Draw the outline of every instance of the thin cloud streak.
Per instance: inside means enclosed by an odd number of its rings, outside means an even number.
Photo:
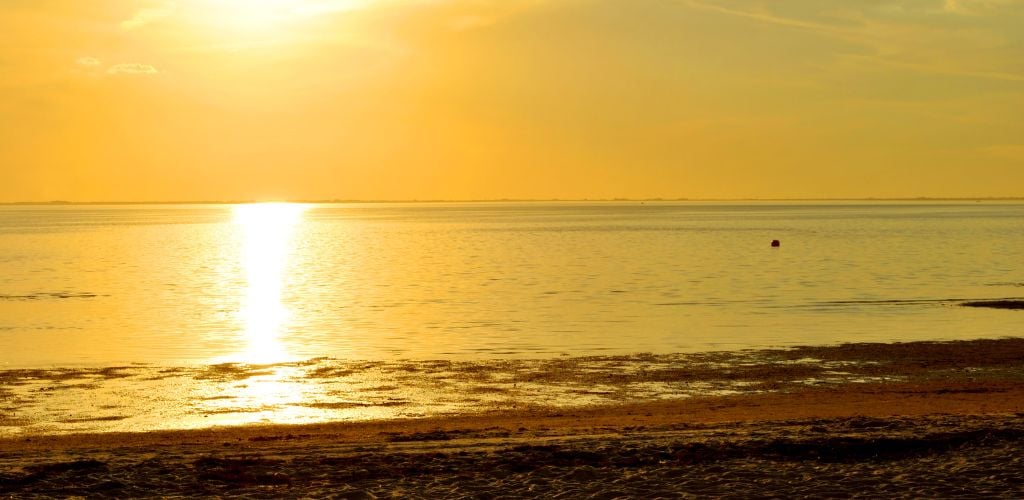
[[[874,51],[876,55],[858,56],[858,58],[882,66],[927,74],[962,77],[1001,81],[1024,82],[1024,74],[1001,71],[988,71],[964,68],[953,68],[926,61],[918,63],[887,57],[882,54],[894,54],[902,51],[893,51],[894,46],[900,48],[896,38],[902,33],[913,30],[914,26],[888,24],[857,17],[862,27],[858,29],[851,29],[760,12],[755,12],[709,4],[698,0],[679,0],[681,4],[693,8],[780,26],[795,28],[831,38],[867,47]],[[944,10],[949,11],[951,7],[962,13],[977,15],[975,11],[964,6],[962,1],[951,0],[945,4]],[[995,7],[1007,4],[999,0],[986,1],[972,2],[987,7]]]
[[[322,1],[308,1],[290,9],[293,14],[301,16],[312,16],[352,11],[361,9],[366,7],[371,4],[369,0],[324,0]]]
[[[137,63],[122,63],[111,66],[106,72],[110,74],[121,74],[144,75],[156,74],[160,72],[152,65]]]
[[[946,0],[943,7],[943,12],[972,16],[980,16],[985,12],[1005,7],[1012,6],[1016,0]]]
[[[734,9],[705,3],[695,0],[681,0],[681,3],[692,8],[716,12],[728,15],[756,20],[779,25],[794,27],[831,35],[853,35],[855,33],[825,25],[767,14]]]
[[[168,2],[160,6],[142,9],[131,18],[120,23],[121,28],[128,30],[137,29],[170,16],[174,14],[177,8],[176,4],[172,2]]]
[[[75,63],[81,66],[92,67],[96,67],[101,65],[102,63],[100,60],[94,57],[81,57],[75,60]]]

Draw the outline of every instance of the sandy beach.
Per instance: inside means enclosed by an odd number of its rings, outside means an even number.
[[[806,349],[801,356],[814,350],[820,358],[857,357],[879,372],[903,374],[883,381],[783,387],[775,391],[552,409],[497,410],[458,416],[281,426],[244,426],[181,431],[55,435],[12,438],[0,442],[0,494],[7,496],[205,496],[374,498],[387,496],[461,498],[540,497],[558,498],[793,497],[910,497],[1013,498],[1024,494],[1024,372],[1020,365],[1020,339],[950,343],[866,344]],[[765,381],[778,374],[762,373]]]

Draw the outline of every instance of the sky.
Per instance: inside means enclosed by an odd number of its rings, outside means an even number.
[[[0,12],[0,201],[375,200],[447,199],[999,197],[1024,195],[1024,0],[520,0],[2,0]]]

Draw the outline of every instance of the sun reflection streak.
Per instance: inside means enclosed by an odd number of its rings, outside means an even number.
[[[244,327],[245,350],[239,356],[242,361],[250,363],[269,363],[289,360],[289,355],[280,341],[280,336],[287,326],[290,318],[290,311],[283,301],[283,295],[289,256],[292,250],[292,238],[295,229],[309,205],[282,203],[263,203],[237,206],[234,211],[234,220],[241,228],[243,235],[242,264],[247,280],[247,288],[239,313],[239,318]]]
[[[246,279],[244,292],[240,292],[237,318],[239,325],[239,346],[234,349],[234,354],[212,360],[210,378],[193,392],[197,413],[175,424],[186,427],[217,425],[239,425],[259,422],[298,423],[315,418],[314,412],[303,404],[311,395],[312,386],[305,384],[298,369],[289,363],[295,360],[281,340],[290,327],[291,312],[284,300],[289,270],[289,261],[295,249],[294,235],[309,205],[285,203],[260,203],[234,206],[233,222],[241,238],[238,267]]]

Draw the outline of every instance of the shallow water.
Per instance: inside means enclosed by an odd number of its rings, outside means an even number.
[[[1024,297],[1024,204],[1016,203],[467,203],[294,205],[0,206],[0,367],[87,366],[144,363],[172,366],[232,362],[293,362],[321,356],[343,360],[544,358],[561,355],[664,353],[864,341],[897,341],[1015,336],[1024,331],[1024,312],[958,307],[961,300]]]
[[[321,358],[303,361],[258,365],[231,363],[169,367],[134,365],[81,368],[0,370],[0,438],[30,435],[123,431],[130,432],[268,423],[292,424],[429,417],[535,409],[567,409],[590,406],[768,392],[789,392],[812,386],[835,387],[846,384],[973,379],[1015,385],[1022,383],[1020,361],[1024,356],[1024,338],[954,342],[882,343],[697,353],[459,361],[351,361]]]
[[[300,424],[333,421],[411,418],[533,408],[571,407],[775,390],[785,386],[873,381],[892,378],[891,373],[862,373],[862,362],[843,360],[822,360],[753,351],[689,355],[644,355],[526,360],[360,362],[324,359],[261,365],[227,363],[184,367],[114,366],[101,368],[0,370],[0,437],[85,432],[129,432],[268,423]]]

